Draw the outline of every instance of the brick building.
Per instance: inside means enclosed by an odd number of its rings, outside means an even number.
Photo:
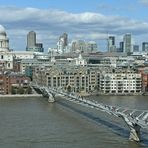
[[[30,92],[29,88],[30,78],[29,78],[24,75],[16,73],[1,73],[0,76],[0,94],[22,94],[26,93],[24,94],[28,93],[28,91]]]
[[[140,74],[141,72],[142,80],[142,91],[144,92],[148,92],[148,67],[141,67],[143,68],[139,68],[138,71]]]

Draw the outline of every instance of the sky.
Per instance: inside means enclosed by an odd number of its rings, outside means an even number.
[[[25,50],[26,46],[26,40],[28,31],[35,31],[37,35],[37,42],[42,42],[46,52],[49,47],[55,47],[58,40],[59,36],[66,32],[68,35],[69,43],[73,40],[79,39],[87,41],[95,40],[98,44],[98,50],[102,51],[106,50],[107,37],[110,35],[114,35],[116,38],[116,45],[118,48],[118,43],[123,40],[123,35],[127,33],[131,33],[133,38],[133,44],[141,45],[143,41],[144,42],[148,42],[148,0],[14,0],[0,0],[0,24],[5,27],[9,40],[10,44],[10,48],[14,50]]]

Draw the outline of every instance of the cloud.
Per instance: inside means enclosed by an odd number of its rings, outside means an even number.
[[[146,6],[148,6],[148,0],[139,0],[140,2],[141,3],[145,5]]]
[[[107,33],[112,34],[119,36],[128,32],[129,32],[135,35],[144,35],[148,33],[148,22],[142,22],[137,20],[133,20],[125,17],[115,16],[106,16],[102,14],[98,13],[89,12],[79,13],[71,13],[64,11],[53,9],[46,9],[28,8],[6,7],[2,6],[4,7],[0,7],[0,15],[1,25],[4,25],[7,31],[8,36],[9,34],[11,48],[25,49],[26,45],[26,36],[29,31],[34,30],[37,34],[37,38],[38,42],[43,42],[45,48],[56,46],[56,43],[59,37],[63,32],[67,32],[69,36],[69,40],[76,39],[93,40],[97,41],[101,39],[106,39]]]

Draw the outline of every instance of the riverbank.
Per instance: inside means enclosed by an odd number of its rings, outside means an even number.
[[[141,93],[143,92],[139,93],[92,93],[87,96],[148,96],[148,95],[147,91],[146,93]]]
[[[8,94],[6,95],[0,95],[0,98],[22,98],[35,97],[42,97],[42,95],[40,94],[21,94],[23,95],[19,94],[11,95],[12,94]]]

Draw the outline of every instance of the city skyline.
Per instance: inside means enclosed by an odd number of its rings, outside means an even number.
[[[55,47],[59,37],[62,33],[66,32],[69,36],[69,40],[76,39],[93,40],[97,42],[100,50],[103,48],[102,44],[105,44],[108,34],[116,36],[117,43],[123,39],[123,35],[127,33],[132,33],[135,43],[140,45],[144,42],[147,42],[148,36],[148,20],[146,15],[148,11],[148,0],[134,0],[134,7],[133,5],[133,1],[124,0],[120,0],[116,1],[110,0],[103,1],[99,0],[86,1],[83,0],[79,1],[77,0],[73,1],[63,0],[62,3],[58,0],[50,1],[44,0],[36,0],[22,1],[16,0],[15,2],[11,0],[2,0],[0,8],[0,15],[1,23],[5,28],[7,33],[10,40],[10,48],[17,50],[25,50],[26,44],[27,33],[32,30],[36,32],[38,37],[38,40],[43,43],[46,52],[48,47]]]

